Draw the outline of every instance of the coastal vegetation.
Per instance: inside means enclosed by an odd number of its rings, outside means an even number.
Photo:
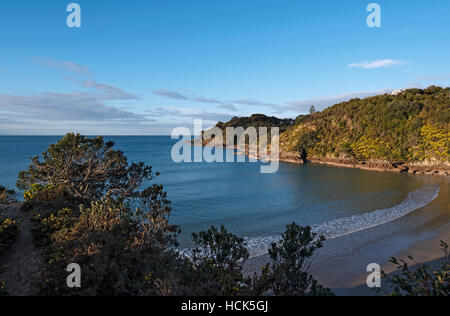
[[[312,276],[309,271],[313,262],[313,258],[316,250],[323,247],[324,237],[312,232],[311,227],[301,227],[294,223],[288,226],[279,243],[272,244],[269,250],[269,255],[271,259],[271,263],[267,264],[263,270],[262,277],[257,282],[263,292],[257,294],[264,294],[265,289],[270,288],[276,296],[333,296],[332,291],[319,284]]]
[[[214,228],[192,235],[194,247],[187,253],[179,253],[177,238],[181,228],[170,224],[171,204],[163,187],[152,183],[156,176],[149,167],[142,163],[129,163],[122,152],[114,150],[114,143],[104,143],[103,137],[89,138],[79,135],[69,134],[42,153],[42,157],[34,157],[29,167],[19,175],[18,186],[24,190],[25,204],[21,211],[33,213],[32,232],[35,245],[41,250],[43,265],[39,282],[39,294],[46,295],[209,295],[215,296],[266,295],[332,295],[331,291],[317,284],[308,271],[309,263],[316,250],[322,246],[323,238],[312,233],[310,227],[300,227],[295,224],[289,226],[280,243],[272,245],[270,253],[272,261],[260,274],[249,277],[244,275],[243,268],[250,255],[244,240],[228,232],[225,227]],[[82,267],[82,288],[72,288],[66,287],[66,266],[74,262]]]
[[[295,120],[279,119],[257,114],[250,117],[234,118],[226,123],[219,122],[216,126],[225,133],[227,127],[280,127],[280,155],[294,156],[302,160],[306,157],[313,159],[330,158],[362,162],[373,161],[392,163],[402,162],[407,163],[448,164],[450,155],[450,88],[444,88],[432,86],[426,89],[409,89],[395,95],[387,94],[361,99],[353,99],[347,102],[339,103],[320,112],[316,110],[315,106],[311,106],[310,114],[298,116]]]
[[[279,127],[280,131],[284,131],[291,126],[296,122],[292,119],[280,119],[275,117],[271,117],[261,114],[254,114],[249,117],[234,117],[229,121],[225,123],[219,122],[216,126],[224,131],[225,131],[227,127],[231,127],[236,128],[241,127],[245,128],[252,127],[265,127],[269,128],[274,127]]]
[[[16,239],[18,238],[19,234],[20,223],[10,218],[5,217],[0,210],[0,259],[11,246]],[[0,206],[4,205],[3,206],[13,202],[15,193],[13,190],[10,190],[0,185]],[[4,281],[0,280],[0,297],[8,294],[6,290]],[[0,270],[2,270],[1,266]]]
[[[4,254],[4,253],[11,245],[15,241],[19,235],[19,230],[20,224],[16,221],[10,218],[5,217],[2,213],[0,208],[0,256]],[[4,206],[9,204],[13,202],[14,200],[13,196],[15,195],[15,192],[4,187],[0,185],[0,206]]]
[[[5,252],[17,238],[19,234],[19,230],[20,224],[16,221],[12,219],[8,218],[5,218],[0,212],[0,256],[4,254]]]
[[[450,262],[449,247],[447,243],[441,241],[441,248],[444,254],[441,269],[433,269],[428,265],[420,263],[416,269],[411,268],[409,263],[403,259],[391,258],[390,262],[397,266],[397,272],[390,275],[383,273],[385,278],[390,284],[391,289],[390,296],[450,296]],[[408,257],[412,262],[417,265],[412,257]]]
[[[309,157],[347,158],[362,161],[366,161],[371,159],[394,162],[413,162],[448,163],[450,155],[450,88],[443,88],[432,86],[426,89],[410,89],[396,95],[387,94],[363,99],[355,99],[335,105],[320,112],[313,112],[309,115],[302,115],[296,118],[295,125],[287,129],[280,137],[281,151],[300,153],[303,149],[307,151]]]
[[[19,233],[20,223],[14,220],[9,218],[5,218],[0,211],[0,258],[5,255],[5,254],[9,249],[17,238],[19,237]],[[5,282],[0,279],[0,296],[4,296],[8,294],[5,287],[6,287]],[[4,269],[0,266],[0,272]]]
[[[285,131],[290,127],[294,125],[295,121],[292,119],[280,119],[275,117],[271,117],[261,114],[254,114],[249,117],[234,117],[226,123],[220,122],[215,126],[222,131],[222,140],[218,142],[212,142],[212,144],[227,146],[227,136],[232,140],[234,139],[234,145],[236,145],[240,142],[245,142],[248,146],[251,142],[254,147],[253,141],[254,142],[258,143],[260,137],[266,136],[266,133],[270,133],[271,128],[279,128],[280,133]],[[210,142],[216,139],[215,131],[212,129],[204,131],[203,135],[203,144],[211,144]],[[245,135],[244,131],[249,131],[250,127],[256,134],[254,140],[249,135]],[[227,135],[227,130],[234,134],[231,135]],[[265,127],[266,131],[263,130]]]
[[[13,190],[11,190],[0,185],[0,205],[3,205],[11,203],[14,199],[15,191]]]

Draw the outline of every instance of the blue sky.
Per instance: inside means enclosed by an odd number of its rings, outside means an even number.
[[[66,7],[71,1],[58,0],[32,1],[3,0],[0,4],[0,134],[57,135],[72,131],[88,134],[123,134],[142,135],[169,134],[175,126],[192,127],[194,119],[204,119],[207,126],[232,117],[260,113],[282,117],[293,117],[306,112],[312,104],[321,109],[347,99],[384,93],[392,89],[437,85],[450,86],[450,2],[446,0],[412,1],[400,0],[376,1],[381,7],[381,28],[368,28],[366,6],[373,1],[349,0],[344,1],[282,0],[131,0],[125,1],[79,0],[82,16],[82,28],[68,28],[66,24]]]

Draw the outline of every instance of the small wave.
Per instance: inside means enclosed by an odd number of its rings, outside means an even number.
[[[437,198],[440,190],[440,186],[434,187],[430,186],[411,192],[403,202],[393,207],[374,211],[360,215],[356,215],[337,219],[321,224],[312,225],[312,230],[320,235],[324,235],[328,239],[332,239],[347,235],[385,224],[403,217],[412,212],[427,205]],[[271,244],[280,240],[282,236],[270,236],[264,237],[245,238],[251,257],[256,257],[266,254]]]

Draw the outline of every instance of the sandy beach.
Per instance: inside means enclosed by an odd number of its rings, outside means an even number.
[[[369,274],[366,270],[369,264],[376,263],[380,265],[385,272],[389,274],[395,270],[388,260],[392,257],[407,259],[407,256],[412,256],[417,264],[425,263],[438,267],[442,261],[443,253],[440,248],[440,241],[450,242],[449,178],[439,178],[440,186],[439,196],[429,204],[397,220],[359,232],[326,241],[324,247],[318,254],[311,272],[320,283],[332,289],[336,295],[348,295],[352,296],[365,295],[376,295],[375,291],[366,287],[366,279]],[[260,267],[268,261],[268,255],[251,259],[245,271],[250,274],[258,271]],[[382,284],[382,293],[389,289],[388,284]]]

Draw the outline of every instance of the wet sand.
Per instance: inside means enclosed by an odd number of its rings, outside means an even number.
[[[376,295],[375,291],[366,287],[366,279],[369,274],[366,270],[369,264],[376,263],[380,265],[385,272],[389,274],[395,270],[388,260],[392,257],[407,259],[407,256],[412,256],[417,264],[428,263],[439,268],[443,254],[440,248],[440,240],[450,243],[449,179],[446,177],[440,180],[440,188],[439,196],[428,205],[413,212],[404,217],[386,224],[345,236],[326,241],[324,248],[319,253],[315,261],[316,265],[311,270],[314,277],[322,284],[333,289],[336,295]],[[258,271],[268,260],[268,255],[251,259],[246,268],[247,273],[252,274]],[[386,293],[389,289],[387,284],[382,285],[382,292]]]
[[[411,229],[406,229],[399,233],[367,244],[351,255],[335,258],[317,266],[312,271],[313,275],[321,282],[334,290],[337,295],[373,295],[377,294],[366,286],[366,279],[369,274],[366,270],[368,263],[378,263],[387,274],[392,273],[396,268],[388,261],[392,257],[405,259],[409,256],[413,257],[415,262],[419,264],[427,263],[439,267],[443,253],[440,248],[440,240],[450,243],[449,179],[444,179],[441,185],[439,197],[428,205],[399,220],[395,224],[414,222],[413,218],[419,219],[423,215],[431,215],[431,219]],[[382,291],[387,292],[389,288],[388,284],[382,285]]]

